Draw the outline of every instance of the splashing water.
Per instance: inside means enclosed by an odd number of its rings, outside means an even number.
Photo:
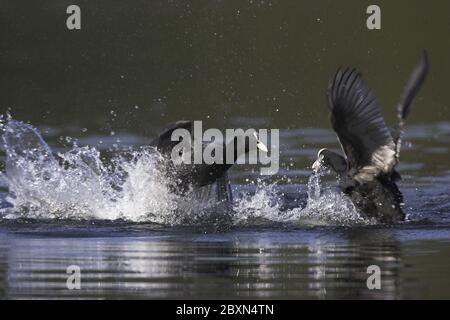
[[[283,216],[280,213],[280,206],[277,195],[274,190],[275,184],[266,185],[258,181],[256,192],[253,195],[249,194],[244,195],[236,204],[234,208],[235,213],[234,218],[234,223],[240,225],[244,225],[257,222],[269,221],[284,222]]]
[[[235,220],[235,224],[247,224],[265,220],[270,221],[303,225],[342,225],[373,224],[377,222],[362,217],[357,210],[349,198],[340,191],[330,186],[322,186],[320,178],[325,172],[313,172],[309,179],[307,192],[308,196],[308,200],[305,208],[296,208],[284,211],[280,211],[280,198],[274,190],[275,183],[269,185],[259,184],[255,195],[246,195],[238,202],[234,209],[236,213]]]
[[[92,147],[73,147],[70,151],[54,156],[36,129],[25,123],[10,119],[1,124],[3,145],[6,155],[5,172],[1,173],[1,178],[10,190],[7,199],[13,208],[2,208],[0,214],[6,218],[26,217],[31,218],[47,218],[104,219],[108,220],[123,219],[133,221],[145,221],[174,224],[172,212],[176,209],[176,198],[161,181],[162,177],[158,171],[156,164],[160,156],[153,148],[142,149],[118,156],[112,160],[111,166],[107,167],[101,161],[99,151]]]
[[[327,225],[330,224],[346,225],[363,224],[370,224],[374,222],[364,218],[358,213],[358,212],[351,200],[339,190],[338,190],[332,186],[322,185],[321,178],[327,171],[321,170],[314,170],[309,178],[308,185],[308,201],[306,207],[301,209],[299,208],[294,209],[289,212],[289,219],[301,220],[304,223],[316,225],[321,224]]]
[[[31,125],[14,120],[9,115],[6,120],[0,118],[0,130],[3,131],[2,140],[6,158],[4,172],[0,173],[0,178],[9,191],[6,201],[12,206],[0,208],[0,217],[10,219],[19,218],[52,219],[113,220],[120,219],[133,222],[148,222],[172,225],[180,224],[223,223],[230,222],[235,225],[249,225],[264,221],[269,222],[307,224],[344,224],[367,223],[357,212],[350,200],[340,192],[330,188],[322,188],[320,180],[321,174],[316,172],[310,176],[308,187],[308,201],[306,207],[282,211],[280,198],[275,189],[276,183],[267,185],[259,181],[255,193],[245,195],[232,206],[233,216],[229,215],[229,207],[217,202],[192,201],[196,199],[177,196],[169,190],[167,178],[158,169],[158,162],[162,156],[152,147],[118,153],[107,165],[102,162],[99,151],[93,146],[77,147],[76,142],[69,151],[54,155],[37,130]]]

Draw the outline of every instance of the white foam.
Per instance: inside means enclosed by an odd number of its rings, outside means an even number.
[[[122,219],[133,221],[146,221],[160,223],[172,223],[171,214],[176,208],[176,198],[168,189],[156,167],[159,154],[151,148],[131,152],[114,158],[111,165],[107,168],[102,162],[98,150],[93,147],[73,147],[70,151],[58,154],[59,159],[53,156],[51,150],[41,137],[38,131],[28,124],[10,119],[2,124],[3,134],[3,144],[6,154],[5,172],[1,173],[1,177],[11,191],[6,200],[14,207],[2,209],[1,214],[7,218],[25,217],[30,218],[48,218],[103,219],[109,220]]]
[[[261,220],[262,219],[270,221],[282,222],[283,218],[280,214],[279,206],[280,207],[274,188],[275,184],[265,185],[259,181],[255,194],[244,194],[241,199],[238,200],[234,207],[235,214],[234,215],[234,224],[244,224],[253,223],[257,220]]]
[[[10,190],[6,200],[13,206],[0,209],[0,217],[11,219],[23,217],[30,218],[58,219],[111,220],[121,219],[134,222],[149,222],[173,225],[178,224],[195,224],[207,220],[206,214],[211,212],[212,221],[225,222],[220,216],[230,217],[230,213],[223,209],[217,210],[213,207],[203,208],[193,199],[179,197],[170,191],[165,176],[159,172],[157,163],[161,156],[152,148],[142,148],[136,151],[123,152],[116,156],[106,165],[101,160],[100,153],[95,147],[74,145],[69,151],[54,155],[37,130],[33,126],[9,118],[0,121],[4,149],[6,154],[5,171],[0,174],[1,184]],[[340,192],[320,185],[320,173],[315,173],[311,176],[308,186],[308,201],[306,207],[283,211],[274,184],[267,185],[259,181],[255,194],[245,195],[234,204],[234,214],[231,220],[236,225],[251,224],[262,220],[272,222],[303,224],[342,224],[367,223],[357,212],[350,200]]]
[[[322,173],[314,172],[310,177],[308,185],[308,198],[307,205],[303,208],[296,208],[284,211],[280,211],[280,202],[276,193],[274,190],[275,184],[266,185],[262,184],[258,185],[257,189],[254,195],[246,195],[235,205],[236,217],[235,222],[241,224],[252,223],[258,219],[262,219],[270,221],[303,225],[341,225],[372,224],[373,222],[361,216],[349,198],[337,189],[330,186],[322,185],[320,179]]]

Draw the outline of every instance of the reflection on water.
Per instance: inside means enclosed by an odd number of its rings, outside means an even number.
[[[245,298],[309,298],[313,299],[354,298],[396,299],[401,298],[450,298],[450,280],[447,270],[450,263],[450,251],[449,242],[430,239],[401,242],[402,234],[421,234],[425,239],[433,233],[426,229],[325,229],[293,230],[285,232],[269,231],[238,231],[225,234],[172,233],[148,231],[152,235],[143,237],[128,236],[108,238],[46,237],[19,234],[3,236],[0,241],[0,285],[3,298]],[[366,286],[367,275],[366,270],[369,265],[379,265],[382,271],[382,290],[368,290]],[[81,290],[67,290],[65,269],[70,265],[79,265],[81,269]],[[450,229],[446,229],[440,235],[449,238]]]

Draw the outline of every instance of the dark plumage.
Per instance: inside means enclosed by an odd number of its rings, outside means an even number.
[[[193,121],[178,121],[168,126],[160,136],[151,143],[159,151],[163,158],[160,164],[162,170],[169,179],[169,183],[173,191],[180,194],[183,194],[192,189],[196,189],[217,183],[217,198],[220,200],[226,199],[231,200],[231,195],[227,172],[233,164],[226,164],[226,149],[228,145],[234,147],[234,163],[242,154],[238,154],[238,137],[227,144],[222,144],[223,152],[223,162],[210,164],[203,163],[199,164],[180,164],[176,165],[172,162],[171,157],[172,150],[180,141],[170,141],[173,131],[180,128],[185,129],[192,133],[193,129]],[[252,145],[260,146],[262,142],[253,137],[246,137],[243,150],[244,154],[248,153]],[[250,143],[249,139],[256,139],[254,144]]]
[[[337,135],[346,157],[325,149],[319,151],[317,160],[312,168],[326,167],[338,174],[342,190],[349,195],[356,207],[366,216],[377,219],[381,222],[391,223],[403,220],[405,216],[402,210],[403,197],[395,182],[401,177],[394,169],[398,162],[401,145],[401,138],[406,118],[410,111],[413,100],[423,83],[429,68],[427,55],[424,51],[422,58],[414,69],[406,86],[400,103],[398,107],[398,125],[391,131],[386,125],[374,93],[365,83],[360,73],[355,69],[339,69],[334,77],[330,82],[327,94],[330,119],[333,128]]]

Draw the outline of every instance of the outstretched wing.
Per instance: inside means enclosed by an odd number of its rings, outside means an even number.
[[[407,83],[404,89],[402,97],[400,102],[397,108],[398,114],[398,123],[394,129],[392,134],[396,145],[396,155],[397,159],[399,158],[401,146],[401,140],[407,116],[409,115],[413,101],[422,86],[424,82],[429,69],[429,63],[428,56],[426,51],[424,51],[419,61],[413,70]]]
[[[349,167],[349,174],[360,183],[370,181],[381,174],[386,174],[391,172],[396,163],[395,152],[395,144],[382,116],[376,97],[371,89],[367,87],[360,73],[354,69],[340,69],[330,82],[328,90],[328,102],[331,124],[337,135],[347,159]]]

